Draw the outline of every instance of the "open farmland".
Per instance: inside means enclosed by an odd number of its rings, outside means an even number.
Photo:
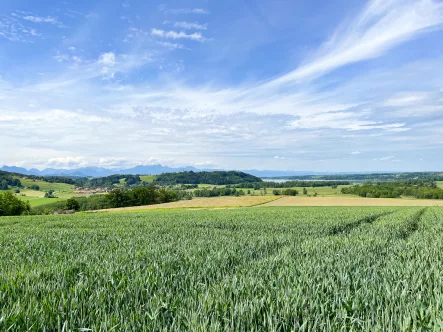
[[[191,200],[183,200],[171,203],[129,207],[98,210],[95,212],[136,212],[149,211],[161,209],[195,209],[199,208],[203,209],[222,208],[253,207],[289,207],[342,206],[344,207],[349,206],[391,206],[395,207],[408,206],[443,206],[443,200],[430,200],[408,199],[404,198],[400,199],[382,198],[365,198],[349,195],[343,195],[339,197],[333,197],[279,196],[242,196],[238,197],[232,196],[226,196],[206,198],[195,198]]]
[[[309,195],[312,196],[317,192],[317,196],[323,196],[328,197],[337,196],[341,197],[342,196],[346,196],[341,193],[341,189],[349,185],[341,185],[336,188],[331,188],[330,186],[320,187],[306,187],[308,193],[307,195],[303,195],[303,187],[278,188],[266,188],[266,192],[264,189],[257,189],[255,190],[251,188],[237,188],[237,190],[242,190],[246,193],[249,191],[251,195],[260,196],[264,195],[265,196],[274,196],[273,191],[274,190],[294,189],[297,190],[300,196],[305,196]],[[198,189],[206,188],[210,189],[214,187],[221,188],[227,187],[223,185],[221,186],[217,186],[206,184],[198,184]],[[194,191],[193,189],[189,191]]]
[[[279,199],[279,197],[257,196],[244,196],[240,197],[230,196],[221,196],[223,197],[201,198],[195,198],[191,200],[183,200],[169,203],[152,205],[109,209],[98,210],[97,212],[120,212],[143,211],[162,209],[173,209],[196,208],[225,208],[248,207],[261,205]]]
[[[21,184],[25,187],[29,187],[33,185],[37,185],[40,187],[40,191],[44,192],[49,190],[53,190],[57,192],[64,193],[71,193],[73,192],[72,187],[72,185],[63,183],[53,183],[40,180],[35,180],[28,178],[20,178]]]
[[[381,207],[263,208],[259,207],[208,211],[155,211],[151,213],[111,214],[80,214],[68,216],[3,217],[0,222],[0,330],[163,330],[301,330],[441,330],[443,318],[443,208],[433,207]]]
[[[143,181],[148,183],[152,183],[155,180],[156,176],[154,175],[141,175],[140,178]]]

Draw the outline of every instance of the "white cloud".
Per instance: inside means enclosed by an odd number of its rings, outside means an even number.
[[[174,27],[190,30],[205,30],[207,29],[207,25],[205,24],[201,24],[194,22],[195,23],[191,22],[182,21],[180,22],[176,22],[174,23]]]
[[[81,112],[75,112],[66,110],[56,109],[51,110],[40,110],[37,112],[22,112],[6,111],[0,110],[0,122],[7,123],[19,123],[23,124],[30,123],[35,124],[40,122],[51,123],[52,126],[55,123],[69,123],[76,122],[88,124],[92,123],[96,123],[109,122],[111,119],[104,117],[95,115],[85,114]]]
[[[197,162],[193,163],[193,166],[200,168],[206,168],[204,167],[213,168],[216,166],[214,162],[207,160],[209,161]]]
[[[384,104],[386,106],[396,107],[409,106],[426,100],[430,98],[430,97],[429,93],[423,92],[425,93],[414,92],[416,93],[402,93],[392,97],[392,98],[388,99]]]
[[[80,167],[84,167],[88,165],[88,161],[83,157],[75,157],[70,156],[66,157],[61,157],[53,158],[49,159],[46,163],[46,166],[51,167],[55,167],[65,169],[75,168]]]
[[[274,159],[277,159],[282,160],[287,159],[285,157],[275,156]]]
[[[379,129],[392,130],[404,127],[405,123],[384,124],[371,120],[361,120],[360,117],[368,114],[355,112],[331,112],[310,116],[304,116],[297,120],[289,122],[288,125],[291,128],[313,129],[318,128],[344,129],[352,131],[365,130]]]
[[[443,21],[443,4],[432,0],[374,0],[369,2],[365,9],[349,24],[338,29],[331,39],[315,54],[311,56],[309,61],[297,69],[270,82],[269,85],[283,85],[300,82],[302,80],[320,76],[342,66],[377,57],[385,53],[400,44],[416,37],[420,34],[432,28],[441,28]]]
[[[166,31],[159,29],[155,29],[155,28],[151,30],[151,35],[153,36],[170,39],[187,39],[201,42],[205,41],[205,39],[201,34],[196,32],[191,34],[188,34],[184,32],[180,31],[181,32],[171,31]]]
[[[100,56],[98,61],[99,63],[105,65],[103,66],[111,67],[115,66],[116,62],[116,57],[114,53],[110,52],[106,53],[102,53]]]
[[[126,166],[131,163],[125,158],[101,158],[99,161],[99,165],[102,167],[121,167]]]
[[[358,155],[362,153],[359,151],[354,151],[350,153],[352,154],[350,155]]]
[[[72,46],[67,48],[69,49],[67,50],[73,51],[73,53],[76,49],[76,47]]]
[[[158,44],[171,49],[183,49],[184,47],[184,45],[178,43],[162,42],[158,42]]]
[[[379,158],[373,159],[373,161],[392,162],[391,163],[401,162],[402,160],[394,158],[396,157],[394,156],[390,155],[392,156],[387,156]]]
[[[161,5],[160,7],[159,5],[159,10],[166,13],[175,14],[191,14],[206,15],[210,12],[202,8],[187,8],[171,9],[167,9],[167,7],[163,5]]]
[[[57,51],[57,55],[53,56],[54,59],[59,62],[62,62],[70,60],[70,56],[66,54],[61,54],[58,52]]]
[[[387,161],[391,160],[395,158],[395,156],[385,156],[387,157],[382,157],[377,160],[383,161]]]
[[[28,16],[23,16],[23,19],[35,23],[47,23],[62,27],[60,26],[64,25],[55,18],[49,16],[45,17],[30,15],[26,15]]]

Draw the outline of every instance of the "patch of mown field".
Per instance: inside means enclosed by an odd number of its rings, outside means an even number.
[[[62,183],[52,183],[44,181],[20,178],[21,184],[25,187],[29,187],[33,185],[37,185],[41,188],[39,191],[27,189],[21,189],[19,193],[25,196],[16,195],[23,201],[28,201],[32,207],[46,204],[51,203],[57,201],[65,200],[74,196],[79,197],[83,195],[74,195],[73,190],[71,185]],[[56,198],[44,198],[45,192],[50,190],[54,190]]]
[[[140,179],[145,182],[150,183],[155,182],[153,181],[157,178],[156,177],[155,175],[142,175],[141,174]]]
[[[63,198],[57,197],[59,198],[50,198],[38,197],[27,196],[23,197],[19,197],[24,201],[29,201],[31,207],[34,207],[51,203],[59,201],[63,201],[67,199],[62,197]],[[72,197],[72,195],[69,196]]]
[[[327,197],[334,196],[354,196],[352,195],[343,195],[340,190],[344,187],[349,187],[346,185],[341,185],[336,188],[326,187],[306,187],[307,193],[306,195],[303,194],[303,187],[279,188],[266,188],[266,193],[264,189],[256,190],[248,188],[241,188],[237,190],[243,190],[246,194],[249,190],[251,193],[251,195],[262,195],[273,196],[273,190],[277,190],[281,191],[287,189],[293,189],[298,190],[299,196],[314,196],[317,192],[317,196],[323,196]]]
[[[211,211],[167,211],[137,214],[81,214],[69,216],[0,217],[0,330],[120,330],[203,330],[282,330],[316,331],[321,330],[409,330],[442,330],[443,312],[443,208],[341,207],[305,208],[247,208]]]
[[[39,180],[35,180],[35,181],[31,179],[20,178],[21,184],[25,187],[29,187],[33,185],[38,185],[43,193],[46,191],[53,190],[57,192],[63,193],[63,192],[67,193],[71,193],[73,192],[72,187],[72,185],[63,183],[52,183],[44,181]]]
[[[436,183],[439,188],[443,188],[443,181],[437,181]]]

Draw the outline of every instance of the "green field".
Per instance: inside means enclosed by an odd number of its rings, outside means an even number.
[[[20,178],[23,187],[29,187],[33,185],[37,185],[40,187],[40,191],[44,192],[49,190],[53,190],[57,192],[64,193],[62,192],[68,193],[72,193],[72,187],[70,184],[60,183],[51,183],[43,181],[30,179]]]
[[[287,330],[315,331],[322,330],[443,330],[443,208],[343,208],[304,208],[253,208],[195,211],[190,210],[123,214],[80,214],[69,216],[4,217],[0,219],[0,330],[83,330],[138,330],[153,331],[169,329],[202,331]]]
[[[439,188],[443,188],[443,181],[436,181],[437,185]]]
[[[156,176],[154,175],[141,175],[140,178],[142,181],[148,182],[146,183],[151,183],[155,180]]]
[[[40,191],[31,190],[27,189],[20,189],[20,193],[26,196],[16,196],[25,201],[29,201],[31,207],[42,205],[50,203],[57,201],[65,200],[74,196],[83,196],[81,195],[76,195],[72,194],[73,190],[71,185],[62,183],[50,183],[45,181],[28,179],[26,178],[20,178],[21,183],[23,187],[29,187],[33,185],[37,185],[40,187]],[[50,190],[54,190],[56,198],[44,198],[45,192]]]
[[[341,188],[346,187],[345,184],[334,189],[330,187],[316,187],[314,188],[310,187],[306,187],[307,191],[308,191],[308,195],[314,196],[315,193],[317,193],[317,196],[323,197],[340,196],[353,196],[351,195],[345,195],[341,194]],[[281,191],[288,189],[294,189],[298,191],[298,196],[303,196],[303,187],[293,187],[289,188],[266,188],[266,194],[264,189],[256,190],[248,188],[240,188],[236,190],[243,190],[246,194],[249,190],[251,193],[251,195],[273,195],[273,190],[275,189]],[[201,185],[204,186],[208,186],[210,190],[214,186],[207,185]]]

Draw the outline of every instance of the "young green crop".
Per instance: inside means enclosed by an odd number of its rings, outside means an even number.
[[[0,330],[144,330],[249,330],[441,330],[443,319],[443,209],[439,208],[249,208],[226,210],[153,212],[140,214],[80,214],[72,216],[45,216],[11,217],[0,219]]]

